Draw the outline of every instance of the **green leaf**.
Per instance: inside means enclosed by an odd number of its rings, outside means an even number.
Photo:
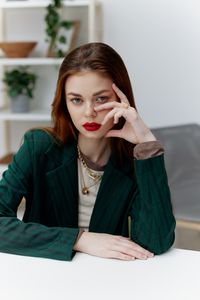
[[[56,55],[59,59],[60,58],[65,56],[63,51],[60,49],[58,49],[56,53]]]
[[[59,24],[62,25],[60,26],[66,29],[70,29],[72,27],[73,23],[70,21],[63,21]]]
[[[62,5],[63,0],[55,0],[53,1],[56,8],[60,8]]]
[[[59,42],[62,44],[66,44],[67,40],[65,36],[64,37],[63,35],[59,37]]]

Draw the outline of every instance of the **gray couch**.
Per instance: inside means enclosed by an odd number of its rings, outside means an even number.
[[[177,220],[184,220],[188,222],[200,223],[200,125],[194,124],[189,124],[177,126],[151,129],[159,141],[161,141],[165,149],[165,162],[168,175],[169,185],[171,190],[172,202],[175,216]]]

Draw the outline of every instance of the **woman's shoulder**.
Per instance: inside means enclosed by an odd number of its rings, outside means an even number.
[[[39,128],[34,128],[29,130],[25,133],[24,137],[29,139],[36,140],[36,141],[39,140],[49,141],[53,139],[53,133],[52,135],[51,130],[47,129]]]
[[[42,150],[46,150],[50,147],[54,145],[57,146],[61,145],[60,144],[53,134],[52,134],[50,130],[46,129],[32,129],[28,131],[27,131],[24,136],[24,142],[30,144],[32,148]]]

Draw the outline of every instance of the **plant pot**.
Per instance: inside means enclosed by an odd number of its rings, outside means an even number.
[[[24,95],[20,95],[14,98],[11,98],[11,111],[14,113],[21,113],[28,112],[30,107],[30,98],[28,96]]]

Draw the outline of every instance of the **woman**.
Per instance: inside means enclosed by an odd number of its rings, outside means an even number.
[[[150,130],[141,119],[136,110],[130,80],[125,66],[120,56],[108,45],[101,43],[89,43],[74,50],[66,56],[61,66],[59,73],[56,92],[52,107],[53,127],[40,130],[33,130],[26,133],[23,144],[6,171],[0,184],[0,251],[4,252],[63,260],[71,260],[76,251],[82,252],[101,257],[125,260],[146,259],[164,252],[169,249],[174,240],[175,221],[173,216],[163,156],[163,149]],[[26,200],[26,207],[23,221],[16,219],[16,211],[23,196]]]

